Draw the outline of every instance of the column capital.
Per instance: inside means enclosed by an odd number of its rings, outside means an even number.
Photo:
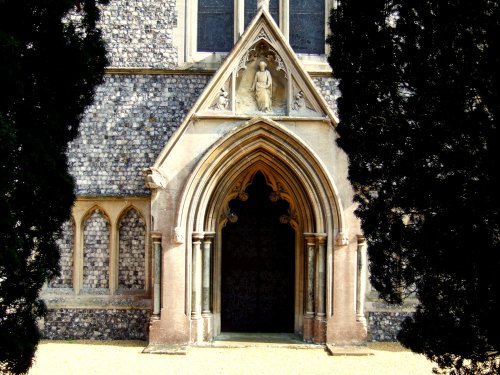
[[[325,233],[316,233],[315,236],[319,244],[323,244],[325,243],[327,238],[327,234]]]
[[[361,244],[366,242],[366,239],[364,235],[358,234],[357,236],[357,240],[358,244]]]
[[[307,243],[310,244],[315,244],[316,240],[315,242],[316,236],[315,238],[315,233],[304,233],[304,237]]]
[[[193,232],[192,235],[192,240],[195,242],[201,242],[204,238],[205,235],[204,232]]]
[[[212,242],[214,240],[215,236],[216,233],[214,232],[205,232],[204,235],[204,242]]]
[[[162,240],[162,232],[150,232],[151,240],[152,238],[153,242],[161,242]]]

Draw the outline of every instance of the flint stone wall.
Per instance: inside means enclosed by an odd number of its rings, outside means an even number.
[[[181,124],[185,116],[199,96],[211,77],[203,75],[107,75],[103,84],[97,88],[94,103],[87,110],[80,125],[80,134],[68,147],[69,170],[75,179],[76,187],[75,193],[80,196],[143,196],[151,194],[145,186],[142,170],[153,165],[156,158],[172,134]]]
[[[103,38],[106,43],[110,65],[114,67],[139,67],[162,68],[175,68],[178,62],[178,55],[177,50],[173,45],[173,31],[177,26],[176,0],[149,0],[133,1],[115,0],[106,5],[101,7],[101,18],[98,24],[102,31]]]
[[[73,260],[74,238],[75,226],[72,220],[63,223],[61,231],[61,237],[57,240],[57,244],[60,250],[60,263],[61,275],[49,282],[49,288],[72,288],[73,282]]]
[[[120,220],[119,229],[119,287],[123,289],[131,289],[140,290],[145,289],[145,244],[146,226],[143,219],[135,209],[130,209],[124,217]]]
[[[313,81],[323,96],[328,105],[332,110],[337,117],[337,112],[336,99],[340,96],[340,92],[338,86],[338,81],[332,77],[314,77]]]
[[[393,342],[397,341],[397,335],[400,330],[401,324],[405,318],[411,316],[412,312],[380,312],[368,312],[368,323],[369,341],[386,341]]]
[[[97,208],[86,220],[84,226],[84,249],[83,272],[83,289],[89,291],[95,291],[101,289],[105,289],[109,288],[109,247],[110,225],[108,221]]]
[[[49,309],[43,323],[42,335],[45,339],[60,340],[75,339],[110,340],[147,340],[148,325],[151,311],[147,309],[79,309],[60,308],[58,309]]]

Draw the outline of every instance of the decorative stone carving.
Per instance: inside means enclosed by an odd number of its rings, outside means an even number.
[[[153,189],[162,188],[162,189],[166,188],[167,184],[167,180],[160,170],[151,167],[143,170],[143,173],[145,180],[146,187]]]
[[[267,69],[267,63],[264,61],[260,61],[258,67],[259,65],[259,70],[255,74],[254,80],[251,89],[251,91],[255,93],[255,98],[257,106],[260,111],[267,112],[271,110],[272,100],[272,78],[270,73]]]
[[[230,80],[228,79],[224,85],[224,86],[220,88],[218,95],[216,97],[213,101],[209,109],[217,111],[226,111],[230,109],[231,109],[231,99]]]
[[[305,102],[304,95],[303,91],[299,91],[295,94],[294,99],[294,101],[292,106],[293,110],[299,111],[301,108],[305,107]]]
[[[286,194],[287,192],[280,181],[277,181],[275,182],[276,186],[276,190],[272,191],[269,196],[269,198],[272,202],[276,202],[281,199],[284,199],[288,201],[287,199],[283,197],[283,194]]]
[[[238,217],[235,213],[229,213],[227,216],[228,221],[231,223],[235,223],[237,222],[239,218]]]
[[[174,229],[173,227],[172,238],[172,242],[178,244],[182,244],[185,242],[184,233],[184,229],[181,227],[175,227]]]
[[[274,191],[270,193],[269,197],[270,201],[274,203],[275,202],[276,202],[281,199],[281,196],[279,192],[275,191]]]
[[[229,96],[228,92],[221,88],[221,92],[220,92],[218,100],[216,105],[219,110],[223,110],[227,109],[229,102]]]
[[[349,245],[349,238],[346,232],[339,232],[336,237],[336,245],[340,246],[344,246]]]
[[[287,115],[287,109],[288,71],[282,59],[267,40],[263,39],[259,39],[242,57],[235,71],[236,82],[235,83],[235,111],[237,114],[254,115],[264,114]]]
[[[237,214],[236,214],[230,210],[229,206],[227,206],[223,211],[220,217],[223,220],[227,220],[227,222],[232,223],[234,223],[233,224],[237,222],[239,218]]]
[[[240,192],[239,192],[238,196],[239,200],[244,202],[248,200],[249,196],[247,192],[246,191],[242,191]]]
[[[237,72],[237,76],[241,69],[247,69],[247,65],[252,62],[259,60],[263,61],[266,60],[268,65],[272,62],[276,67],[276,71],[283,71],[285,78],[288,78],[288,70],[285,65],[281,57],[274,49],[269,46],[269,44],[262,40],[258,42],[244,54],[238,65]],[[263,29],[259,34],[257,38],[263,38],[267,35]]]
[[[297,213],[293,210],[289,209],[287,214],[284,214],[280,216],[279,220],[281,224],[289,224],[293,221],[297,222]]]
[[[306,116],[316,116],[323,114],[319,112],[315,108],[311,103],[310,98],[308,98],[307,92],[303,90],[299,84],[293,79],[293,94],[291,106],[291,112],[293,115]]]
[[[257,36],[255,37],[254,42],[256,42],[263,39],[270,43],[274,42],[273,41],[272,39],[264,29],[261,29]]]

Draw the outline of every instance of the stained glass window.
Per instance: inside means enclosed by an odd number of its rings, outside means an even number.
[[[197,49],[201,52],[228,52],[232,48],[234,41],[234,0],[198,0],[198,19],[197,42]]]
[[[325,53],[325,4],[324,0],[289,0],[290,17],[289,20],[289,40],[292,47],[296,53],[322,54]]]

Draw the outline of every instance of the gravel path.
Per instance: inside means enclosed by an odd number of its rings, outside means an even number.
[[[369,356],[331,356],[323,349],[299,349],[268,347],[228,348],[190,347],[186,355],[171,355],[141,354],[146,343],[130,341],[43,341],[39,346],[35,363],[28,375],[67,374],[105,374],[110,375],[145,374],[149,375],[162,374],[243,374],[262,375],[267,374],[276,375],[283,374],[376,375],[418,375],[422,374],[431,375],[433,364],[422,356],[414,354],[393,343],[373,343],[368,345],[375,355]]]

